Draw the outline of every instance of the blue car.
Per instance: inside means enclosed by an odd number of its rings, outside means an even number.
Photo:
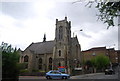
[[[46,78],[49,79],[69,79],[70,77],[70,75],[68,74],[64,74],[56,70],[52,70],[46,73]]]

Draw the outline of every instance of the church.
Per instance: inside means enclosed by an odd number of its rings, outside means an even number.
[[[68,21],[66,16],[65,19],[61,20],[56,19],[56,25],[55,23],[56,28],[55,31],[55,39],[51,41],[46,41],[46,36],[44,33],[43,41],[41,42],[31,43],[25,50],[21,52],[20,57],[20,63],[26,63],[27,65],[26,64],[26,69],[28,69],[30,71],[35,70],[39,70],[47,72],[50,70],[58,70],[59,67],[63,67],[65,68],[65,72],[69,74],[71,74],[74,69],[77,68],[81,67],[81,63],[82,59],[81,54],[81,47],[78,40],[77,36],[73,37],[71,37],[71,21]]]

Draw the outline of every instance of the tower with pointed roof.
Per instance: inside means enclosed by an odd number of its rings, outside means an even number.
[[[53,69],[56,69],[60,66],[65,66],[66,68],[67,73],[70,73],[71,65],[71,60],[70,62],[71,58],[72,55],[70,54],[72,53],[71,48],[72,44],[71,43],[71,21],[67,21],[67,17],[64,18],[66,19],[58,21],[58,19],[56,19],[56,24],[55,39],[55,44],[54,48],[53,52],[54,50],[53,55]]]

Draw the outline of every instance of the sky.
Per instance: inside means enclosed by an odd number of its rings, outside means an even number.
[[[0,43],[4,42],[10,44],[14,47],[20,48],[23,50],[27,47],[33,42],[42,42],[43,40],[44,32],[46,35],[46,39],[47,41],[54,40],[55,36],[55,27],[56,19],[61,20],[63,20],[65,17],[66,16],[69,22],[70,20],[71,22],[71,35],[73,38],[73,31],[75,35],[77,35],[79,42],[81,46],[81,50],[86,50],[95,47],[100,47],[115,48],[117,51],[118,47],[118,28],[117,26],[108,28],[107,30],[107,24],[105,24],[101,21],[97,19],[99,18],[96,16],[99,12],[98,11],[95,7],[95,4],[93,4],[91,8],[86,7],[87,2],[83,2],[71,3],[75,0],[66,1],[56,0],[45,0],[27,1],[23,0],[19,1],[20,2],[14,0],[12,1],[6,1],[6,2],[3,0],[4,1],[0,2]],[[82,29],[84,31],[78,31]],[[116,23],[117,25],[117,21],[116,19]]]

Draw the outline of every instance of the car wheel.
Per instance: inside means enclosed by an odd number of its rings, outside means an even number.
[[[67,77],[65,76],[63,76],[62,79],[67,79]]]
[[[106,75],[107,75],[106,71],[105,74]]]
[[[51,77],[50,76],[46,76],[47,79],[51,79]]]

